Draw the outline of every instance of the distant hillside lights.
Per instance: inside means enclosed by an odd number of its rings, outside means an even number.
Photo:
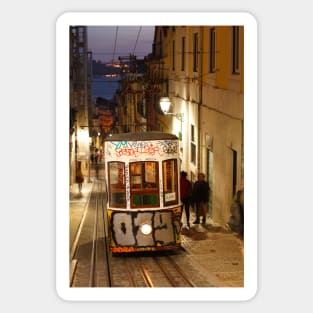
[[[117,74],[104,74],[106,75],[102,75],[102,77],[115,77],[113,78],[118,77],[120,76]]]
[[[119,63],[107,63],[104,65],[108,67],[121,68],[121,64]],[[124,64],[124,67],[128,67],[127,63],[125,66]]]

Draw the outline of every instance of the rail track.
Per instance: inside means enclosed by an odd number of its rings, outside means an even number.
[[[108,239],[107,224],[105,210],[106,195],[104,182],[97,180],[93,185],[93,187],[89,201],[86,206],[74,239],[70,254],[70,287],[105,287],[111,285],[110,262],[110,256],[108,248]]]
[[[149,254],[146,253],[144,256],[133,255],[119,256],[112,257],[112,287],[147,287],[151,288],[160,287],[196,287],[195,283],[189,279],[187,274],[184,271],[173,259],[171,255]]]
[[[100,180],[96,180],[93,184],[93,188],[88,202],[85,208],[79,225],[73,243],[70,253],[70,287],[146,287],[150,288],[159,287],[195,287],[195,285],[168,253],[142,253],[111,256],[108,246],[108,233],[106,216],[105,212],[106,206],[106,195],[104,182]],[[175,253],[183,253],[183,249],[181,251]]]

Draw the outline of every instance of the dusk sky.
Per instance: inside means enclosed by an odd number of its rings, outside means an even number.
[[[112,62],[112,60],[117,61],[119,56],[127,56],[130,54],[134,54],[140,59],[152,52],[152,45],[154,34],[154,26],[88,26],[88,48],[93,54],[93,59],[97,61],[100,60],[104,62]]]

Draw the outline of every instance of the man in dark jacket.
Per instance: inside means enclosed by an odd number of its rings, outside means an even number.
[[[197,224],[201,223],[200,222],[200,216],[202,213],[203,217],[202,222],[204,224],[206,223],[206,219],[207,209],[209,198],[209,186],[207,182],[205,180],[205,176],[202,172],[198,174],[198,179],[195,183],[193,189],[193,196],[192,194],[193,202],[196,207],[196,220],[192,223]]]

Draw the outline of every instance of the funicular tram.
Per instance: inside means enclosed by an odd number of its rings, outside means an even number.
[[[178,139],[175,135],[158,132],[146,132],[142,133],[126,133],[114,134],[106,139],[104,143],[105,169],[105,176],[108,196],[107,211],[109,239],[111,253],[119,253],[145,251],[153,251],[179,249],[181,244],[181,209],[179,179],[180,166],[179,161],[179,144]]]

